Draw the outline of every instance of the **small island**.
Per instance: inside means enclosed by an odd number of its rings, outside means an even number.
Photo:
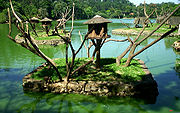
[[[143,25],[144,25],[145,21],[147,21],[145,17],[138,17],[140,18],[135,18],[134,22],[135,26],[131,28],[130,27],[126,28],[116,29],[112,30],[112,34],[121,35],[133,35],[137,36],[142,29]],[[168,21],[159,28],[156,32],[151,35],[154,36],[162,36],[166,31],[167,33],[167,30],[180,24],[180,17],[171,17]],[[140,35],[145,36],[151,33],[151,31],[155,30],[160,24],[165,17],[160,19],[159,19],[160,17],[156,19],[156,23],[147,23],[144,31],[144,32]],[[172,33],[168,35],[171,37],[180,36],[180,31],[177,30]],[[140,20],[137,20],[138,19]]]
[[[75,58],[77,52],[74,52],[73,47],[69,41],[73,53],[72,58],[68,58],[54,59],[57,69],[61,75],[62,79],[58,77],[54,69],[48,65],[46,63],[39,67],[35,70],[27,75],[23,79],[23,87],[25,91],[38,91],[42,92],[63,93],[74,93],[91,95],[106,96],[129,96],[152,97],[156,97],[158,94],[157,84],[148,70],[143,61],[136,59],[132,59],[129,67],[125,66],[127,59],[121,59],[121,64],[117,66],[116,58],[100,58],[100,50],[103,45],[107,39],[111,37],[108,33],[107,24],[113,22],[97,15],[91,19],[83,23],[88,25],[88,33],[86,34],[83,42],[86,40],[91,40],[95,48],[92,58]],[[72,62],[67,63],[69,59]],[[96,54],[96,58],[94,62],[94,60]]]
[[[93,63],[84,68],[77,72],[73,75],[69,82],[61,81],[58,78],[58,76],[56,76],[56,72],[46,64],[46,63],[40,66],[32,72],[26,75],[23,79],[23,87],[25,91],[45,92],[62,93],[73,93],[93,95],[104,96],[152,96],[156,97],[158,94],[157,84],[148,70],[143,61],[136,59],[131,62],[132,65],[128,67],[123,67],[124,63],[125,63],[125,59],[123,59],[123,63],[119,66],[116,65],[116,59],[114,58],[102,58],[101,61],[103,66],[101,70],[95,70],[95,64]],[[65,63],[65,59],[56,59],[54,60],[57,65],[59,71],[64,74],[63,77],[65,77],[66,69]],[[75,60],[76,66],[75,68],[83,64],[90,59],[84,58],[78,58]]]
[[[143,28],[122,28],[120,29],[116,29],[112,30],[112,34],[119,35],[128,35],[137,36],[141,30]],[[154,36],[161,36],[168,30],[166,29],[170,29],[168,25],[163,25],[160,29],[159,27],[159,31],[158,29],[154,34],[151,35]],[[158,23],[154,23],[152,27],[147,27],[143,33],[142,32],[142,36],[146,36],[147,35],[159,25]],[[176,31],[172,33],[169,35],[171,37],[180,36],[180,33],[179,35],[178,31]]]
[[[57,35],[60,35],[64,37],[68,37],[66,36],[69,35],[68,31],[64,30],[63,27],[64,25],[65,27],[66,21],[65,23],[65,18],[61,19],[59,19],[57,20],[58,24],[54,27],[52,27],[52,20],[46,17],[44,19],[40,20],[38,18],[35,17],[31,18],[29,22],[27,21],[25,22],[27,27],[29,24],[31,26],[33,30],[30,33],[30,34],[34,39],[35,43],[39,45],[49,45],[56,46],[60,44],[64,44],[65,43],[62,38],[61,38]],[[26,41],[23,35],[22,36],[20,32],[15,38],[15,40],[19,43],[25,42]],[[39,26],[43,26],[41,27],[43,28],[36,30],[37,25],[40,21],[42,25]],[[29,29],[28,27],[26,28]],[[57,32],[59,33],[54,33]]]
[[[62,39],[58,36],[57,35],[52,33],[54,31],[52,30],[49,31],[49,35],[47,36],[45,31],[42,31],[38,30],[37,33],[38,36],[36,36],[32,31],[31,34],[34,38],[36,43],[39,45],[48,45],[55,46],[60,45],[66,43],[62,40],[64,39]],[[23,42],[25,42],[24,38],[22,38],[24,37],[20,35],[22,34],[18,34],[15,38],[16,41],[20,43]],[[60,33],[60,35],[62,35],[64,37],[69,34],[68,33],[66,30],[67,33]],[[61,32],[61,29],[57,30],[60,32]]]

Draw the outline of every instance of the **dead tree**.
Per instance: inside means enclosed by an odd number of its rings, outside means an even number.
[[[146,5],[145,0],[144,1],[144,13],[147,19],[149,15],[147,14],[146,9]],[[146,21],[152,25],[150,26],[153,26],[152,22],[148,19],[148,21]],[[147,25],[148,25],[148,24],[147,23]]]
[[[62,80],[62,78],[57,68],[55,62],[54,64],[53,60],[48,57],[40,50],[38,46],[35,42],[34,38],[32,37],[31,36],[29,31],[28,24],[26,24],[26,28],[25,28],[23,23],[21,19],[19,18],[14,10],[12,3],[12,1],[10,0],[10,4],[12,11],[13,14],[16,19],[17,22],[19,22],[15,24],[17,28],[18,30],[19,28],[19,30],[23,36],[24,40],[23,42],[17,42],[11,35],[11,17],[9,9],[8,8],[9,24],[9,31],[8,38],[10,39],[17,44],[18,44],[30,51],[36,55],[42,58],[47,61],[48,64],[53,67],[53,68],[56,72],[60,80]]]
[[[92,41],[91,41],[89,42],[88,43],[88,47],[84,42],[84,46],[87,52],[87,57],[90,58],[90,49],[93,45]],[[81,34],[79,30],[79,34],[81,41],[82,43],[83,41],[83,39]]]
[[[89,33],[89,32],[86,34],[80,46],[77,50],[76,52],[71,42],[71,38],[73,30],[74,22],[74,9],[75,5],[73,2],[73,8],[71,18],[72,16],[72,24],[70,32],[69,31],[68,35],[65,36],[67,37],[64,37],[59,34],[57,29],[56,28],[56,32],[60,38],[61,37],[65,42],[66,46],[66,66],[67,74],[65,80],[67,83],[69,80],[69,79],[74,73],[83,68],[87,65],[93,62],[94,60],[94,58],[96,51],[95,49],[94,52],[92,56],[91,60],[81,66],[74,70],[73,71],[74,65],[74,64],[76,56],[82,48],[86,40]],[[68,48],[69,46],[72,53],[72,56],[71,61],[69,61],[68,52]]]
[[[58,30],[59,26],[61,28],[63,32],[65,32],[64,29],[65,31],[67,21],[69,21],[71,19],[72,15],[68,17],[68,16],[71,11],[71,8],[70,10],[68,6],[65,11],[66,12],[62,12],[61,16],[62,18],[57,20],[58,22],[57,26],[55,26],[55,30],[54,30],[55,32],[57,28]]]
[[[177,30],[177,27],[174,28],[167,32],[157,39],[146,46],[142,49],[135,53],[134,53],[136,49],[138,46],[139,45],[145,40],[147,39],[156,31],[172,16],[180,7],[180,4],[170,15],[163,20],[159,26],[157,26],[157,28],[149,33],[149,34],[142,39],[138,41],[136,40],[138,40],[140,36],[143,32],[145,28],[144,26],[143,28],[136,38],[137,39],[131,40],[129,37],[129,40],[131,43],[129,47],[119,56],[117,57],[116,61],[118,65],[120,64],[120,60],[129,52],[128,58],[126,62],[125,66],[129,66],[132,59],[139,54],[145,50],[150,47],[154,44],[156,43],[176,30]]]
[[[117,65],[120,65],[121,61],[122,58],[128,53],[131,48],[133,44],[132,40],[129,38],[129,37],[128,35],[128,39],[129,43],[130,41],[131,43],[127,48],[121,55],[116,58],[116,61]],[[152,16],[154,11],[148,16],[149,17],[145,19],[142,30],[140,32],[136,38],[135,37],[134,42],[136,42],[144,31],[147,23],[146,20],[147,22],[148,18]]]

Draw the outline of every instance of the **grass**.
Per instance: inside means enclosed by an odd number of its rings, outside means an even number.
[[[164,33],[168,31],[169,30],[170,30],[168,25],[163,24],[155,33]],[[153,28],[152,26],[148,27],[145,28],[145,31],[151,32],[152,31],[160,24],[154,23],[153,24]],[[128,28],[122,28],[125,30],[132,30],[139,31],[139,32],[143,29],[141,28],[134,28],[136,27],[130,29]],[[177,30],[173,33],[177,33],[178,31]],[[172,27],[173,27],[173,26],[172,25]]]
[[[52,30],[50,30],[48,34],[50,35],[48,36],[46,36],[46,32],[44,31],[37,31],[38,37],[37,37],[33,31],[31,34],[33,38],[34,36],[35,40],[47,40],[56,39],[60,39],[60,37],[56,35],[54,35],[52,34]],[[60,33],[61,31],[62,30],[58,30],[60,35],[62,36],[66,36],[65,35],[64,33]]]
[[[38,38],[37,36],[36,36],[34,32],[32,32],[30,33],[32,37],[36,40],[48,40],[57,39],[61,39],[59,36],[55,35],[52,34],[52,30],[50,30],[48,34],[50,36],[47,36],[45,31],[37,31]],[[60,32],[62,31],[60,30],[58,30],[58,31],[61,36],[65,36],[65,34]],[[19,33],[19,38],[23,39],[24,38],[20,36],[20,35]],[[67,31],[66,32],[67,34]]]
[[[126,59],[122,59],[122,64],[119,66],[116,65],[116,59],[114,58],[103,58],[101,59],[101,63],[102,67],[101,70],[95,70],[94,68],[94,64],[88,65],[85,68],[78,72],[73,75],[72,78],[74,80],[90,80],[97,81],[95,80],[102,81],[111,81],[118,80],[126,82],[131,82],[141,80],[145,73],[141,67],[141,66],[137,60],[134,60],[132,61],[130,66],[129,67],[125,67],[121,66],[124,65]],[[56,72],[53,69],[48,67],[44,67],[41,71],[38,71],[34,73],[31,77],[35,79],[42,80],[44,79],[44,76],[51,76],[52,81],[53,80],[57,80],[59,78],[56,76]],[[65,59],[57,59],[59,60],[55,60],[55,62],[57,65],[58,69],[60,72],[62,77],[65,77],[66,75],[66,70]],[[74,69],[75,69],[79,66],[88,61],[90,59],[84,58],[77,58],[75,61],[75,65]]]

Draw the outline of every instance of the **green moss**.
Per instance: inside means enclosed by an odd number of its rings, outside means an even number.
[[[38,38],[33,31],[31,34],[33,38],[34,36],[35,40],[47,40],[56,39],[60,39],[60,37],[56,35],[54,35],[52,34],[52,30],[50,30],[48,34],[50,35],[48,36],[47,36],[45,31],[39,31],[37,32],[38,36]],[[65,34],[63,33],[58,33],[62,36],[65,36]],[[60,29],[59,32],[61,31]]]
[[[52,30],[50,30],[48,34],[50,36],[47,36],[45,31],[37,31],[37,35],[39,36],[36,36],[34,32],[32,32],[30,33],[32,37],[36,40],[47,40],[58,39],[62,39],[60,37],[55,34],[55,35],[52,34]],[[58,30],[60,35],[63,36],[65,36],[65,33],[61,33],[60,34],[61,30]],[[18,36],[18,38],[23,39],[22,35],[19,33]],[[68,31],[65,32],[68,33]]]
[[[110,81],[117,80],[122,80],[125,82],[130,82],[134,81],[141,80],[145,73],[141,67],[141,66],[137,60],[134,60],[132,61],[130,66],[128,67],[123,67],[124,64],[126,59],[122,59],[122,64],[119,66],[116,65],[116,59],[114,58],[103,58],[101,59],[101,63],[102,67],[101,70],[95,70],[94,67],[95,65],[92,63],[91,65],[87,65],[85,68],[80,71],[76,73],[72,76],[72,79],[77,80],[94,80],[107,81],[112,80]],[[52,80],[57,80],[58,78],[56,75],[56,73],[52,68],[46,67],[39,71],[35,72],[31,77],[35,79],[40,79],[41,81],[44,77],[45,76],[51,76]],[[66,75],[66,70],[65,59],[57,59],[59,60],[55,60],[55,62],[57,65],[58,69],[60,72],[62,77],[65,77]],[[77,58],[75,61],[75,65],[74,69],[75,69],[84,63],[90,60],[86,58]]]

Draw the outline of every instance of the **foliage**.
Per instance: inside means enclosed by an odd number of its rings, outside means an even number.
[[[6,14],[3,12],[1,12],[0,15],[0,23],[5,23],[7,19]]]
[[[54,35],[52,34],[52,30],[50,30],[49,35],[50,36],[46,36],[46,32],[45,31],[39,32],[37,32],[38,36],[38,38],[34,33],[33,31],[31,34],[33,38],[34,36],[35,40],[47,40],[56,39],[60,39],[60,37],[56,35]],[[58,33],[62,36],[65,36],[65,34],[63,33]],[[59,32],[61,31],[60,29]]]
[[[133,9],[135,9],[135,5],[134,5],[130,2],[127,0],[108,0],[101,2],[101,0],[87,0],[89,1],[83,0],[73,0],[75,1],[67,0],[23,0],[15,0],[17,1],[13,1],[13,3],[15,7],[15,11],[20,13],[20,14],[28,16],[26,17],[31,17],[35,16],[40,18],[49,17],[49,18],[56,19],[61,18],[61,13],[66,11],[66,7],[70,7],[72,6],[72,2],[75,2],[76,5],[75,10],[75,18],[78,19],[83,19],[90,18],[97,14],[102,14],[101,16],[107,17],[110,18],[116,17],[122,14],[114,13],[117,12],[122,11],[128,15],[133,12],[133,13],[137,12]],[[0,4],[0,9],[3,10],[8,8],[9,6],[9,2],[8,0],[2,1],[4,0],[0,0],[1,6]]]
[[[126,59],[122,59],[122,64],[119,66],[116,65],[116,59],[114,58],[103,58],[102,57],[101,62],[103,66],[101,70],[98,70],[94,69],[94,64],[90,65],[88,65],[83,69],[78,72],[72,76],[72,79],[77,80],[98,80],[102,81],[109,80],[122,80],[126,82],[141,80],[145,73],[141,67],[141,66],[137,60],[134,60],[130,63],[134,65],[132,65],[128,67],[123,67],[124,63],[125,63]],[[53,77],[50,79],[55,80],[59,79],[58,78],[54,70],[48,67],[44,67],[42,70],[38,71],[31,76],[31,77],[35,79],[39,79],[43,80],[45,76]],[[67,76],[66,75],[66,70],[65,59],[57,59],[59,60],[55,60],[55,61],[60,72],[63,77]],[[77,58],[75,61],[75,66],[76,68],[89,60],[90,59],[84,58]]]
[[[164,2],[160,4],[156,4],[150,3],[152,4],[146,4],[146,10],[147,14],[151,14],[152,11],[156,8],[157,8],[157,12],[158,16],[163,16],[168,14],[174,10],[179,4],[175,4],[172,2],[164,3]],[[142,17],[146,15],[144,15],[144,11],[143,7],[144,9],[144,4],[140,4],[137,8],[138,13],[139,11],[139,16]],[[173,15],[176,16],[180,16],[180,10],[179,10]],[[154,13],[152,17],[156,18],[156,14]]]
[[[48,17],[53,19],[57,19],[62,18],[61,12],[65,12],[66,8],[72,6],[72,2],[75,2],[76,5],[75,10],[75,19],[87,19],[91,18],[95,15],[100,15],[107,18],[132,17],[136,17],[138,12],[141,14],[138,16],[144,16],[143,8],[144,6],[145,5],[141,4],[137,7],[132,3],[127,0],[77,0],[28,0],[12,0],[13,3],[15,7],[15,11],[22,15],[25,15],[30,18],[34,16],[37,17],[41,18]],[[174,8],[178,6],[178,4],[175,4],[171,2],[167,3],[155,4],[146,4],[147,14],[149,14],[156,8],[158,9],[157,12],[159,15],[163,15],[174,10]],[[9,7],[9,0],[0,0],[0,14]],[[175,13],[176,16],[180,16],[180,11],[179,11]],[[156,17],[155,13],[152,17]]]

